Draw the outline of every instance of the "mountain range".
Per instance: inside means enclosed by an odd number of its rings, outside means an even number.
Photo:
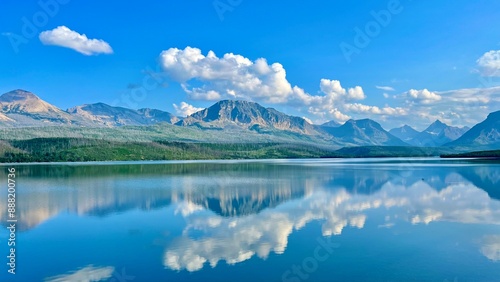
[[[382,128],[380,124],[370,119],[352,120],[353,119],[346,121],[343,125],[336,127],[323,127],[323,130],[327,132],[336,138],[341,140],[349,146],[364,145],[373,145],[396,146],[406,146],[409,145]]]
[[[97,127],[111,127],[129,125],[149,125],[161,122],[176,123],[179,119],[170,113],[154,109],[143,109],[135,110],[118,107],[113,107],[103,103],[88,104],[71,108],[65,111],[58,108],[44,101],[34,94],[24,90],[14,90],[0,96],[0,127],[33,127],[46,126],[67,125]]]
[[[205,131],[242,132],[266,136],[284,136],[307,142],[318,142],[338,147],[353,146],[409,146],[432,147],[442,146],[453,147],[470,147],[481,146],[481,148],[495,149],[500,148],[500,111],[491,113],[485,121],[476,125],[471,129],[467,127],[454,127],[437,120],[424,130],[420,132],[407,125],[387,131],[378,123],[369,119],[349,120],[343,124],[332,121],[319,125],[311,124],[303,118],[288,115],[271,108],[267,108],[253,102],[225,100],[220,101],[209,107],[183,118],[161,110],[148,108],[136,110],[99,103],[82,105],[63,110],[44,101],[34,94],[24,90],[14,90],[0,96],[0,128],[36,128],[50,126],[78,127],[83,128],[115,128],[127,126],[149,126],[159,124],[168,124],[180,128],[197,128]]]
[[[462,136],[466,132],[471,128],[467,127],[456,127],[450,126],[445,124],[439,120],[437,120],[431,124],[431,125],[421,132],[419,132],[411,127],[407,125],[397,128],[391,129],[389,132],[400,139],[409,144],[414,146],[429,147],[433,147],[440,146],[455,140]]]
[[[77,119],[87,121],[87,124],[110,127],[130,125],[134,126],[137,125],[150,125],[162,122],[174,123],[180,120],[179,118],[167,112],[155,109],[143,108],[144,109],[135,110],[119,107],[115,107],[102,103],[97,103],[93,104],[88,104],[71,108],[66,111]]]

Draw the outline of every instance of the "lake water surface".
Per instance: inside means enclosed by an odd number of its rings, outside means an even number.
[[[325,160],[218,161],[210,162],[154,162],[16,165],[17,193],[16,275],[7,274],[8,237],[7,222],[7,166],[2,166],[0,173],[0,216],[3,228],[0,232],[1,267],[0,281],[331,281],[500,281],[500,163],[468,160],[415,159],[411,160],[387,159]]]

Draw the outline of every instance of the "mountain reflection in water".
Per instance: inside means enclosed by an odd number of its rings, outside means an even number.
[[[457,161],[423,160],[405,161],[388,159],[376,161],[341,161],[335,160],[283,161],[166,163],[103,165],[26,165],[17,167],[19,205],[17,211],[19,217],[18,232],[22,233],[64,213],[75,214],[81,216],[103,218],[133,210],[150,211],[170,207],[172,214],[164,216],[183,218],[182,232],[164,246],[163,265],[168,269],[175,270],[200,271],[207,263],[215,268],[221,261],[234,265],[254,257],[266,259],[273,253],[279,255],[286,252],[291,234],[316,221],[320,226],[319,236],[340,236],[346,228],[363,229],[370,220],[380,228],[393,228],[399,224],[424,225],[434,222],[446,222],[475,225],[500,225],[500,165],[496,163],[483,163],[475,161]],[[491,261],[500,261],[500,239],[498,234],[485,234],[479,242],[479,251]],[[6,220],[5,191],[1,191],[0,218]],[[1,170],[0,178],[5,178],[6,170]]]

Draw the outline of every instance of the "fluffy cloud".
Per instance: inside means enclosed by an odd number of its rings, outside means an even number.
[[[320,88],[323,93],[326,94],[326,98],[333,100],[362,100],[366,98],[363,89],[359,86],[354,87],[347,90],[341,87],[340,81],[336,80],[321,79],[320,84]]]
[[[60,26],[52,30],[45,31],[40,33],[39,38],[41,42],[45,45],[51,45],[64,47],[72,49],[76,51],[85,55],[108,54],[114,53],[111,47],[107,42],[99,39],[90,39],[84,34],[80,34],[70,29],[65,26]]]
[[[500,104],[500,87],[492,87],[490,88],[475,88],[433,92],[426,89],[420,90],[413,89],[407,92],[395,96],[396,102],[400,102],[402,107],[410,114],[399,119],[400,125],[405,124],[410,124],[414,126],[418,129],[422,129],[428,126],[432,122],[438,119],[450,125],[461,126],[467,125],[471,126],[485,119],[488,113],[499,110]]]
[[[383,115],[407,115],[407,111],[403,108],[395,108],[387,106],[381,108],[376,106],[370,106],[357,103],[352,103],[354,104],[345,104],[344,107],[347,110],[351,112],[360,113],[370,114]]]
[[[320,84],[320,90],[324,95],[319,95],[313,96],[305,93],[305,91],[298,87],[294,87],[294,91],[297,99],[301,101],[303,105],[309,106],[309,113],[324,119],[333,118],[338,121],[345,121],[351,118],[347,113],[358,114],[385,115],[405,115],[408,113],[402,108],[395,108],[388,106],[381,108],[377,106],[373,106],[362,104],[358,102],[354,102],[354,100],[362,100],[366,98],[363,89],[359,86],[352,88],[346,89],[341,86],[340,81],[336,80],[321,79]]]
[[[286,78],[286,72],[282,65],[278,63],[268,64],[266,60],[262,58],[258,59],[254,62],[240,55],[236,55],[231,53],[225,54],[222,58],[218,58],[213,51],[209,51],[206,56],[202,54],[200,49],[196,48],[187,47],[183,50],[172,48],[162,52],[160,56],[161,63],[166,73],[178,82],[182,84],[187,93],[192,99],[206,100],[211,100],[223,98],[244,99],[252,98],[271,103],[284,103],[292,92],[292,87]],[[196,80],[204,84],[200,87],[193,87],[188,84],[191,80]]]
[[[483,76],[498,77],[500,77],[500,50],[492,50],[488,52],[487,52],[477,60],[477,63]]]
[[[205,56],[199,48],[186,47],[184,50],[172,48],[162,52],[160,58],[162,68],[169,77],[179,82],[190,99],[196,100],[215,101],[223,99],[239,99],[259,102],[265,105],[276,104],[294,108],[310,119],[322,122],[333,119],[340,122],[353,118],[371,118],[382,122],[384,127],[388,129],[405,124],[410,124],[418,129],[423,129],[437,119],[455,126],[473,125],[483,120],[489,112],[497,111],[499,107],[500,88],[463,89],[444,91],[432,91],[428,89],[413,89],[394,95],[390,105],[370,105],[364,102],[367,96],[362,87],[358,86],[347,88],[342,85],[340,81],[324,78],[319,81],[319,90],[317,94],[311,94],[299,86],[291,84],[287,79],[284,67],[278,63],[269,63],[264,57],[253,61],[243,56],[230,53],[218,57],[211,50]],[[481,65],[490,66],[491,70],[496,64],[492,63],[498,54],[490,54],[481,60]],[[376,88],[386,91],[395,91],[391,86],[376,86]],[[388,94],[384,92],[384,97],[389,98]]]
[[[359,85],[352,88],[343,88],[338,80],[321,79],[320,84],[321,95],[311,95],[298,86],[292,86],[286,77],[286,72],[283,66],[278,63],[269,64],[263,57],[253,61],[240,55],[236,55],[232,53],[225,54],[221,58],[217,57],[213,51],[209,51],[205,57],[199,48],[186,47],[185,49],[171,48],[162,52],[160,56],[160,61],[164,71],[170,77],[180,83],[189,98],[195,100],[206,100],[213,101],[223,99],[241,99],[273,104],[280,104],[298,107],[305,107],[309,113],[321,118],[334,118],[341,121],[351,118],[342,112],[344,104],[355,100],[362,100],[367,97]]]
[[[176,112],[176,114],[183,117],[187,116],[204,109],[202,108],[198,108],[185,102],[181,102],[180,105],[174,104],[173,105],[174,108]]]
[[[51,282],[73,282],[71,281],[78,282],[95,282],[105,280],[111,278],[114,271],[114,267],[96,267],[89,265],[85,267],[71,273],[57,276],[48,278],[47,277],[46,281]]]
[[[365,93],[364,95],[363,89],[359,86],[355,86],[357,87],[351,88],[348,91],[348,98],[351,99],[358,100],[362,100],[366,98]]]
[[[420,90],[410,89],[406,94],[407,97],[414,100],[427,104],[434,102],[432,101],[437,101],[441,100],[441,96],[440,96],[434,92],[432,92],[426,89]]]

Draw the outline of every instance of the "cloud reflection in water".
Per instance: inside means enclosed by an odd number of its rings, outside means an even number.
[[[485,191],[479,189],[471,183],[456,182],[438,191],[422,180],[406,186],[388,181],[376,192],[370,195],[358,194],[350,194],[347,189],[325,190],[317,190],[299,199],[289,201],[271,209],[265,209],[259,213],[238,217],[223,217],[190,202],[184,201],[177,203],[177,210],[181,211],[187,223],[182,235],[173,242],[165,252],[164,263],[167,268],[177,270],[198,271],[208,262],[213,268],[222,260],[229,264],[235,264],[249,259],[255,255],[265,260],[271,252],[282,254],[287,247],[289,235],[295,230],[299,230],[313,220],[322,220],[322,236],[340,235],[346,226],[363,228],[372,210],[383,209],[387,218],[400,218],[412,224],[429,224],[433,222],[453,222],[467,224],[489,224],[500,225],[500,201],[492,200]],[[489,237],[481,250],[491,260],[498,260],[499,242],[498,237]],[[195,232],[198,236],[192,236]]]

